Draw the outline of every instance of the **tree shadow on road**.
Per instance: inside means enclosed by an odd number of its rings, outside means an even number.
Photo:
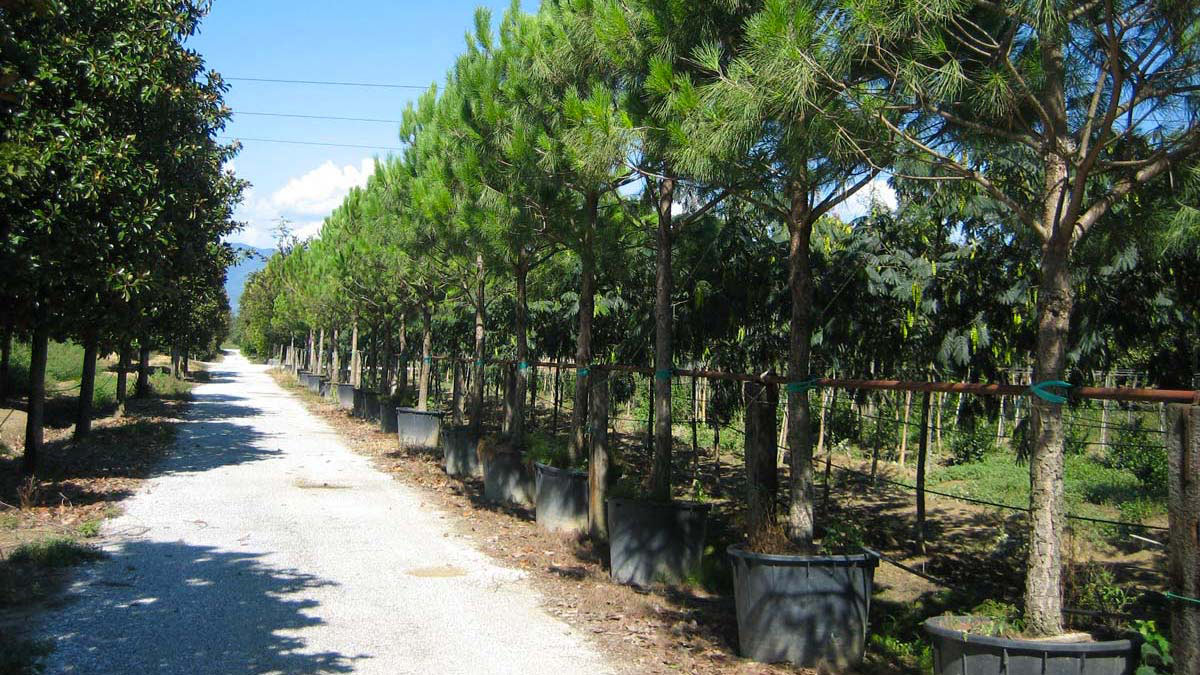
[[[89,569],[84,581],[71,591],[63,609],[44,618],[40,633],[54,642],[57,651],[50,659],[51,666],[101,673],[239,673],[278,672],[304,674],[352,672],[354,662],[371,656],[309,650],[307,638],[297,632],[325,623],[313,613],[320,603],[306,596],[312,590],[337,584],[293,569],[279,569],[263,563],[261,553],[235,552],[168,542],[130,541],[109,552],[110,556]]]

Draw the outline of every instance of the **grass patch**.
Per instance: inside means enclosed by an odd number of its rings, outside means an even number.
[[[191,396],[192,383],[185,380],[177,379],[169,374],[161,372],[156,372],[150,376],[149,381],[152,390],[157,397],[170,400],[188,400]]]

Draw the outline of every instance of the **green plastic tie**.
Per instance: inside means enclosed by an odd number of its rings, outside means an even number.
[[[820,388],[820,378],[813,376],[800,381],[790,382],[784,387],[788,393],[794,393],[801,394]]]
[[[1200,599],[1181,595],[1169,591],[1161,593],[1163,596],[1170,599],[1197,604],[1200,604]]]
[[[427,364],[431,364],[433,359],[431,358],[433,357],[423,357],[423,362]]]
[[[478,367],[484,367],[486,363],[487,362],[483,359],[477,359],[474,364]]]
[[[670,368],[666,369],[660,369],[655,372],[655,378],[663,380],[670,380],[675,372],[675,368]]]
[[[582,368],[577,368],[577,376],[582,377],[589,376],[590,370],[587,366]]]
[[[528,363],[524,361],[518,362],[518,370],[524,372],[531,370],[531,369]]]
[[[1029,391],[1038,397],[1050,403],[1060,404],[1068,402],[1066,397],[1047,390],[1050,387],[1054,387],[1066,389],[1070,389],[1073,385],[1068,382],[1057,380],[1050,380],[1036,383],[1029,387]]]

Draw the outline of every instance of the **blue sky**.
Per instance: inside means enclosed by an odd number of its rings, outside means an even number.
[[[257,78],[398,84],[425,87],[434,82],[440,83],[462,49],[477,6],[491,7],[496,22],[509,5],[502,1],[397,2],[384,0],[350,0],[342,2],[307,0],[217,0],[198,34],[187,43],[204,57],[208,66],[228,78]],[[272,230],[280,216],[289,220],[298,235],[314,235],[321,222],[352,186],[364,184],[374,157],[387,155],[387,150],[296,145],[248,140],[253,138],[388,147],[399,146],[397,124],[260,116],[247,113],[271,113],[398,120],[406,103],[420,94],[421,90],[267,83],[233,80],[225,101],[236,112],[224,135],[243,139],[243,150],[232,163],[237,174],[253,184],[236,216],[248,226],[229,240],[264,247],[274,246]],[[537,2],[523,1],[525,10],[535,10]]]
[[[365,184],[375,158],[398,146],[398,124],[266,116],[261,113],[399,120],[405,105],[433,82],[440,84],[464,46],[466,33],[472,29],[476,6],[490,7],[495,25],[510,4],[502,0],[449,1],[426,3],[379,0],[217,0],[198,34],[187,43],[204,57],[208,66],[228,78],[231,88],[225,99],[235,114],[224,136],[243,140],[243,150],[232,163],[237,175],[253,183],[235,216],[247,226],[229,240],[266,248],[274,247],[274,230],[280,218],[287,218],[294,233],[302,237],[316,235],[324,218],[338,205],[351,187]],[[895,207],[895,196],[882,178],[838,210],[846,218],[862,214],[873,197]],[[253,82],[235,78],[352,82],[417,86],[422,89],[386,88]],[[251,139],[372,146],[356,148],[278,143]],[[521,0],[525,11],[536,11],[537,0]]]

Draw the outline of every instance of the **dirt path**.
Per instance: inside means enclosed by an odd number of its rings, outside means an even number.
[[[111,557],[82,571],[65,606],[45,617],[41,633],[57,645],[46,672],[111,673],[532,673],[615,672],[577,632],[539,608],[539,597],[520,571],[499,567],[452,532],[442,516],[417,493],[373,468],[368,460],[345,449],[335,433],[271,380],[263,369],[234,354],[212,368],[212,383],[200,386],[172,454],[145,490],[123,503],[126,513],[105,525],[105,548]]]

